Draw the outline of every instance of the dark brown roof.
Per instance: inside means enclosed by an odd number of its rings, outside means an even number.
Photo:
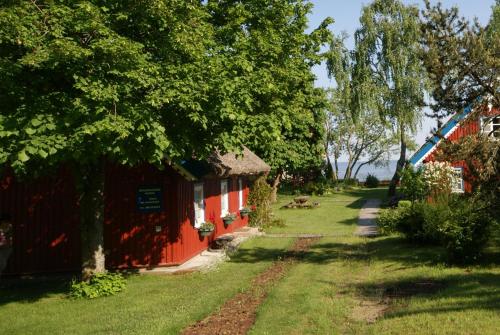
[[[177,163],[169,162],[171,166],[188,180],[193,181],[205,178],[225,178],[231,176],[243,175],[244,176],[266,174],[271,170],[270,166],[255,154],[244,146],[241,154],[227,153],[223,155],[216,151],[205,160],[190,159],[181,161]]]
[[[229,153],[222,155],[218,152],[216,152],[210,156],[207,160],[217,177],[225,177],[239,175],[256,175],[269,173],[271,167],[255,154],[246,147],[244,147],[241,154]]]

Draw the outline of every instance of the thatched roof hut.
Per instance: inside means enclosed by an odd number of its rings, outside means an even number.
[[[190,179],[215,178],[226,178],[232,176],[255,176],[270,173],[271,167],[255,154],[246,147],[245,146],[240,154],[228,152],[230,153],[222,154],[217,151],[208,157],[205,161],[201,161],[192,159],[182,161],[177,170]]]

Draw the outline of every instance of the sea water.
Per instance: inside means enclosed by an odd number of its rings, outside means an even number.
[[[375,176],[381,181],[386,181],[391,180],[396,169],[397,162],[396,160],[392,160],[387,162],[387,164],[382,166],[377,166],[369,164],[363,166],[360,170],[356,178],[360,181],[365,181],[368,174],[371,174]],[[339,178],[343,180],[347,167],[347,162],[338,162],[339,170]],[[353,177],[357,168],[362,162],[359,162],[354,168],[352,172]]]

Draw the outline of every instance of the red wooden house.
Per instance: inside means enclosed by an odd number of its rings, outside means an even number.
[[[226,213],[237,213],[246,205],[251,180],[257,175],[269,173],[270,167],[245,147],[242,157],[230,153],[225,155],[215,154],[206,161],[184,161],[179,164],[165,164],[164,171],[148,165],[131,168],[107,164],[105,178],[105,209],[104,236],[107,268],[131,268],[165,266],[181,264],[206,249],[214,238],[247,225],[248,219],[239,215],[232,225],[224,225],[222,218]],[[5,274],[64,272],[76,272],[81,270],[79,218],[78,200],[72,177],[68,170],[61,169],[57,175],[39,179],[35,182],[19,183],[11,174],[0,178],[0,212],[10,214],[14,227],[13,253],[9,259]],[[196,229],[203,222],[209,220],[216,224],[215,233],[209,237],[201,237]]]
[[[414,167],[436,160],[435,154],[443,140],[447,140],[457,142],[461,138],[482,132],[494,140],[500,140],[500,110],[489,108],[481,113],[473,113],[472,107],[467,107],[460,113],[454,115],[439,129],[435,135],[431,136],[419,150],[413,154],[409,161]],[[463,161],[452,162],[456,175],[455,182],[452,186],[453,192],[460,193],[472,191],[471,177]]]

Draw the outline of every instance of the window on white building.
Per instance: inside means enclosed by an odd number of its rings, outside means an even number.
[[[239,205],[239,209],[242,209],[244,207],[243,198],[243,181],[240,177],[238,180],[238,193]]]
[[[463,193],[464,191],[463,171],[463,169],[459,167],[455,167],[454,170],[454,177],[452,183],[452,192],[457,193]]]
[[[220,184],[221,194],[221,217],[223,217],[228,214],[229,214],[229,189],[228,180],[222,180]]]
[[[497,139],[500,139],[500,116],[496,116],[494,117],[483,117],[481,120],[482,128],[482,132],[488,135]]]
[[[203,183],[199,183],[194,185],[194,201],[195,221],[194,225],[196,229],[197,228],[205,221],[205,205],[204,196]]]

